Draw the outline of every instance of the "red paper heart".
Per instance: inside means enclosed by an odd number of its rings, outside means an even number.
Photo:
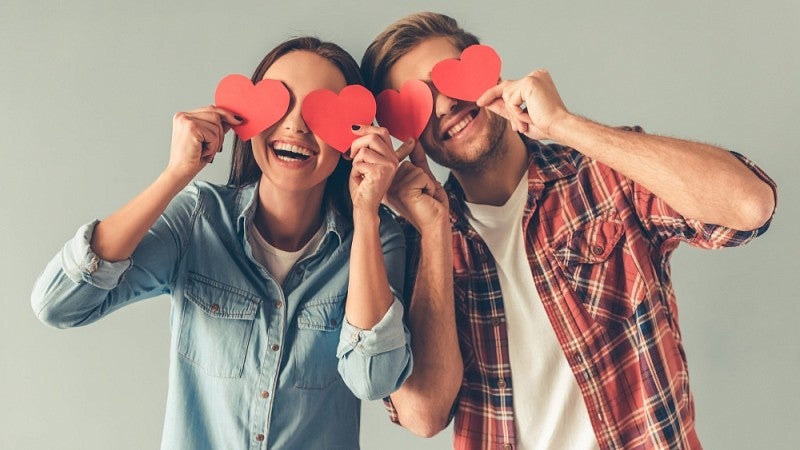
[[[452,98],[474,102],[488,89],[498,83],[501,69],[501,61],[499,56],[491,47],[483,45],[473,45],[466,48],[461,55],[461,59],[448,59],[441,61],[434,66],[431,73],[432,80],[436,88],[442,93]]]
[[[377,106],[377,120],[380,125],[387,128],[390,134],[401,141],[405,141],[410,137],[419,138],[428,123],[433,107],[433,101],[431,91],[427,84],[422,81],[413,79],[405,82],[399,92],[392,89],[387,89],[381,92],[376,98]]]
[[[358,136],[353,133],[351,128],[353,124],[369,125],[373,123],[376,111],[376,102],[371,92],[361,85],[348,85],[337,94],[327,89],[318,89],[308,94],[303,101],[301,112],[304,121],[313,133],[335,149],[343,153],[349,149],[352,143]]]
[[[249,78],[238,74],[231,74],[222,79],[218,85],[215,94],[215,102],[216,106],[230,111],[244,119],[243,124],[231,127],[242,140],[248,140],[265,130],[280,120],[287,111],[290,99],[289,92],[282,82],[270,79],[264,79],[253,85]]]

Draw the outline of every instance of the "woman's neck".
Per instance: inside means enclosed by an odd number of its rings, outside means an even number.
[[[265,240],[273,246],[284,251],[296,251],[302,248],[313,236],[322,225],[323,215],[323,209],[322,205],[325,187],[324,183],[310,190],[298,191],[288,191],[279,189],[269,182],[266,177],[262,177],[259,187],[258,207],[255,218],[255,226]]]

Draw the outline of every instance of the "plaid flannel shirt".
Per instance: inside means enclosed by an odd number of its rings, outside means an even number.
[[[687,365],[678,322],[678,311],[670,274],[669,256],[681,241],[707,249],[743,245],[767,230],[769,223],[754,231],[738,231],[685,218],[649,191],[606,166],[570,148],[525,139],[529,151],[528,196],[523,218],[526,251],[537,290],[588,408],[591,423],[601,449],[645,449],[702,448],[695,431],[693,398],[689,388]],[[486,244],[468,223],[463,191],[451,174],[445,186],[450,198],[454,262],[454,275],[457,329],[464,362],[464,379],[454,407],[454,448],[461,450],[515,449],[516,445],[513,405],[513,390],[503,298],[495,262]],[[406,293],[412,291],[419,247],[417,232],[407,225],[409,268]],[[775,183],[748,159],[733,153],[775,191]],[[394,422],[399,421],[389,398],[385,403]],[[638,127],[627,130],[642,132]]]

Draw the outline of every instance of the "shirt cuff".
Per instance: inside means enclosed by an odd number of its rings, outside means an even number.
[[[392,304],[382,319],[370,330],[361,329],[350,324],[347,320],[343,322],[340,340],[337,351],[337,358],[353,350],[365,356],[373,356],[394,350],[407,345],[405,327],[402,320],[403,314],[403,306],[396,296],[395,296]]]
[[[73,238],[66,243],[61,253],[61,259],[62,267],[66,275],[76,283],[85,282],[101,289],[109,290],[115,288],[122,276],[132,265],[131,259],[115,262],[104,261],[92,251],[90,245],[95,226],[99,223],[98,219],[80,227]]]

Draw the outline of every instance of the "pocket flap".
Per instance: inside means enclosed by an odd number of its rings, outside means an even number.
[[[326,331],[332,331],[341,328],[344,317],[345,295],[343,295],[323,300],[312,300],[305,304],[298,313],[297,320],[298,327]]]
[[[255,318],[259,301],[258,297],[248,292],[195,273],[190,273],[186,283],[185,297],[211,317],[235,319],[251,319]]]
[[[621,221],[615,217],[607,217],[592,221],[571,233],[567,238],[565,245],[558,252],[565,263],[573,262],[578,263],[600,263],[606,261],[622,236],[623,228]]]

